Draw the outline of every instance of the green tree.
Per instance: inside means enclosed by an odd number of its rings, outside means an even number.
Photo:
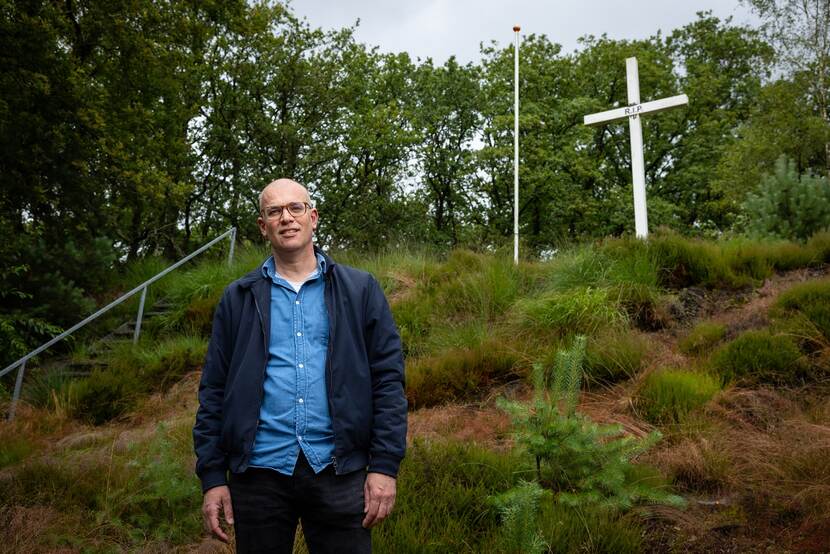
[[[428,207],[434,234],[432,240],[439,244],[453,246],[462,238],[465,225],[480,207],[471,189],[474,165],[473,160],[472,142],[478,132],[480,119],[478,105],[481,100],[477,69],[471,65],[461,66],[452,56],[442,67],[434,67],[431,60],[427,60],[415,68],[413,82],[414,89],[413,124],[420,137],[414,148],[422,188]]]
[[[326,245],[373,251],[407,242],[420,242],[423,238],[423,224],[427,219],[425,204],[406,190],[414,174],[410,164],[418,134],[412,124],[413,87],[412,82],[414,67],[407,54],[379,54],[376,49],[368,50],[364,45],[351,43],[345,53],[343,61],[345,77],[338,91],[340,102],[330,140],[336,151],[321,173],[316,188],[324,216],[317,237]]]
[[[776,169],[776,160],[782,155],[794,161],[796,171],[800,174],[812,171],[824,172],[825,144],[830,136],[830,125],[817,114],[809,96],[808,88],[801,78],[789,79],[780,79],[764,86],[748,120],[737,128],[737,139],[728,146],[718,164],[712,188],[722,204],[715,209],[722,213],[736,214],[740,203],[744,200],[747,194],[757,190],[765,174],[773,174]]]
[[[716,184],[716,169],[720,160],[735,141],[737,128],[749,119],[751,111],[758,101],[762,80],[767,74],[772,57],[772,49],[762,40],[757,31],[744,27],[736,26],[707,14],[699,14],[698,20],[672,33],[666,41],[681,74],[678,87],[690,97],[687,110],[677,111],[668,118],[661,114],[660,123],[675,124],[669,138],[671,169],[653,188],[659,195],[680,208],[683,223],[690,228],[699,226],[721,228],[728,227],[731,215],[723,210],[722,191]]]
[[[788,71],[791,77],[803,80],[808,84],[808,97],[817,114],[826,122],[830,122],[830,93],[827,88],[830,83],[830,0],[744,0],[763,20],[763,31],[770,41],[777,48],[779,66]],[[830,139],[824,142],[824,170],[830,177]]]
[[[797,171],[794,162],[783,156],[776,162],[775,174],[765,176],[760,186],[756,192],[749,193],[742,207],[742,219],[739,223],[751,236],[805,241],[816,232],[830,228],[830,187],[825,176],[816,177],[808,173],[800,175]]]

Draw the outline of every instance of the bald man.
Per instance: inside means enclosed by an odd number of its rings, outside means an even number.
[[[203,516],[207,528],[220,539],[229,541],[220,519],[234,526],[237,552],[292,552],[298,520],[311,553],[346,552],[371,552],[370,528],[389,516],[395,503],[397,471],[405,450],[407,404],[404,394],[404,370],[400,338],[381,288],[368,273],[336,263],[312,244],[319,215],[304,187],[291,179],[279,179],[267,185],[260,194],[259,230],[271,246],[271,255],[260,267],[228,286],[215,312],[212,334],[199,388],[199,407],[193,432],[198,474],[203,487]]]

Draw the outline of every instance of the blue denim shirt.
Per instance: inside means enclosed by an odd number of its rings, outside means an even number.
[[[263,275],[271,280],[269,353],[264,384],[264,395],[251,458],[250,466],[274,469],[283,474],[292,475],[301,448],[314,471],[318,473],[331,463],[335,444],[328,404],[325,373],[326,355],[329,337],[329,325],[324,296],[325,284],[325,258],[317,254],[318,270],[308,277],[298,292],[278,273],[272,256],[262,266]]]

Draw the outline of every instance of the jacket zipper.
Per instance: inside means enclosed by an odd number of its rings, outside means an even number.
[[[264,363],[260,381],[260,401],[257,413],[257,428],[259,424],[259,415],[264,397],[264,381],[267,370],[268,358],[268,349],[264,326],[264,319],[255,295],[252,290],[253,301],[260,321],[260,325],[262,332],[263,344],[265,356],[265,361]],[[253,433],[256,434],[256,428]],[[251,454],[249,450],[248,455]]]
[[[327,304],[329,320],[329,339],[327,349],[327,357],[326,364],[329,377],[328,384],[328,389],[329,406],[332,423],[332,431],[334,436],[335,452],[337,451],[337,433],[334,423],[336,419],[332,394],[333,384],[333,374],[332,363],[333,345],[335,321],[334,314],[334,305],[333,292],[331,288],[331,272],[334,268],[328,268],[325,277],[326,286],[325,295],[327,299]],[[332,462],[337,475],[337,462],[336,455],[332,455]]]

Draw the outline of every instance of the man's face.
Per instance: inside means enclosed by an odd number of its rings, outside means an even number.
[[[307,208],[304,214],[297,216],[292,215],[286,206],[292,203],[306,203],[310,201],[305,189],[297,183],[289,182],[278,182],[267,187],[262,194],[261,211],[257,221],[262,234],[270,243],[274,252],[279,253],[290,253],[300,251],[311,246],[313,232],[317,227],[318,215],[316,208]],[[282,213],[271,218],[267,214],[276,206],[283,206]]]

